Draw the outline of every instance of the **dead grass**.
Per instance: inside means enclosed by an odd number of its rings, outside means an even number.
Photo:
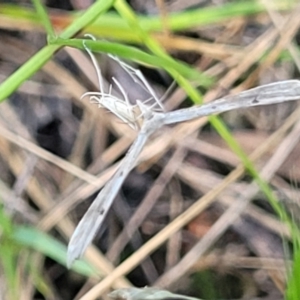
[[[154,285],[195,294],[191,286],[191,274],[206,270],[214,271],[216,277],[231,274],[236,278],[247,275],[248,280],[240,294],[217,295],[221,297],[258,297],[263,294],[275,300],[284,292],[286,273],[283,261],[288,256],[282,245],[282,236],[289,238],[288,230],[274,215],[258,190],[244,174],[244,169],[236,157],[209,128],[207,117],[162,130],[152,138],[143,151],[136,169],[128,178],[106,223],[107,230],[86,253],[86,259],[94,265],[103,279],[97,286],[94,279],[76,278],[63,267],[48,259],[41,267],[58,299],[76,299],[92,287],[95,287],[81,299],[92,299],[111,288]],[[10,187],[10,197],[2,196],[4,205],[13,211],[18,222],[27,222],[51,234],[67,243],[78,221],[89,204],[89,200],[110,178],[137,133],[113,116],[84,100],[79,100],[81,95],[93,86],[97,86],[92,66],[85,53],[67,48],[62,51],[5,103],[1,104],[0,123],[1,180]],[[251,18],[234,18],[226,23],[206,28],[194,28],[193,37],[170,35],[166,19],[164,32],[154,34],[155,38],[171,53],[184,59],[192,56],[194,66],[217,78],[215,86],[205,94],[205,101],[210,101],[228,93],[235,93],[263,83],[294,78],[299,72],[299,59],[296,36],[300,27],[299,7],[283,14],[272,11],[265,0],[268,12]],[[287,103],[273,107],[257,108],[250,118],[249,112],[237,111],[224,116],[232,128],[234,135],[262,173],[266,174],[288,210],[296,215],[299,207],[297,186],[290,187],[290,182],[299,182],[299,127],[300,109]],[[1,77],[5,78],[17,67],[29,58],[44,42],[44,36],[31,29],[26,31],[20,26],[18,35],[6,29],[0,33]],[[114,73],[129,90],[129,95],[135,99],[143,99],[143,91],[137,90],[112,62],[102,57],[100,67],[109,80]],[[186,96],[181,89],[175,89],[165,103],[168,110],[186,104]],[[188,209],[192,202],[197,202],[202,212],[185,227]],[[38,299],[28,282],[22,282],[23,299]],[[164,88],[152,79],[153,86],[162,94],[169,81],[165,79]],[[282,52],[286,50],[293,59],[282,59]],[[171,222],[181,214],[181,219]],[[167,77],[162,72],[161,79]],[[13,202],[18,198],[18,205]]]

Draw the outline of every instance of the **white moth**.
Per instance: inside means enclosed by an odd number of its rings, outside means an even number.
[[[150,135],[165,125],[186,121],[205,116],[219,113],[235,109],[264,105],[273,104],[300,99],[300,81],[296,80],[290,80],[272,83],[248,90],[233,96],[228,96],[203,105],[193,107],[172,112],[163,112],[163,108],[160,102],[142,74],[115,57],[112,57],[119,62],[123,68],[129,72],[130,76],[134,76],[143,87],[148,90],[151,97],[155,101],[154,105],[149,105],[138,100],[135,106],[130,104],[124,90],[119,83],[115,82],[123,94],[124,100],[119,99],[111,94],[111,90],[107,93],[103,92],[103,87],[101,73],[97,66],[96,61],[90,50],[86,47],[87,52],[89,53],[96,68],[99,81],[100,92],[94,93],[87,93],[83,96],[90,95],[92,101],[96,101],[101,106],[105,107],[130,126],[135,129],[140,128],[139,134],[121,163],[119,168],[111,179],[100,192],[84,216],[79,223],[72,236],[68,246],[67,265],[70,267],[74,261],[82,256],[88,246],[92,241],[99,227],[102,223],[113,201],[125,179],[136,163],[137,159]]]
[[[123,88],[117,80],[113,79],[123,95],[124,101],[111,94],[112,86],[110,86],[108,94],[103,91],[103,82],[101,72],[94,56],[88,47],[83,43],[86,50],[90,56],[96,70],[100,92],[87,92],[81,97],[90,96],[90,101],[96,103],[101,107],[104,107],[114,114],[120,119],[136,130],[141,129],[135,141],[132,145],[119,168],[112,178],[98,195],[76,228],[72,236],[68,246],[67,264],[70,268],[75,259],[81,257],[86,248],[91,242],[99,227],[103,221],[115,197],[128,174],[135,165],[138,157],[150,135],[163,125],[164,114],[158,112],[163,110],[163,106],[153,90],[144,77],[141,72],[129,66],[114,56],[109,56],[119,62],[122,67],[127,71],[134,80],[150,93],[151,98],[144,102],[137,100],[135,105],[131,105]],[[154,99],[154,104],[147,105],[150,99]],[[140,127],[140,121],[144,121],[142,127]],[[93,36],[87,35],[93,39]],[[146,118],[149,121],[145,122]]]
[[[136,105],[131,105],[124,89],[120,83],[114,77],[112,79],[119,89],[124,99],[120,99],[112,95],[112,85],[110,85],[108,93],[104,93],[104,86],[101,71],[98,66],[96,59],[90,49],[86,45],[83,41],[83,46],[89,55],[95,68],[99,85],[99,92],[88,92],[83,94],[81,98],[89,96],[92,103],[97,103],[100,107],[104,107],[117,116],[121,120],[129,125],[132,129],[137,130],[140,128],[139,120],[148,110],[163,111],[163,106],[153,90],[141,72],[128,65],[117,57],[109,54],[109,57],[117,61],[124,70],[129,74],[131,78],[145,90],[148,92],[151,97],[146,101],[143,102],[138,100],[136,101]],[[154,98],[154,103],[151,105],[146,104]],[[89,37],[94,40],[96,39],[91,35],[86,34],[85,36]]]

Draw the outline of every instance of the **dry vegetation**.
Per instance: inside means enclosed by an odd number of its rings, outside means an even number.
[[[290,236],[289,231],[274,213],[266,199],[235,155],[209,125],[208,117],[159,130],[143,150],[138,164],[126,180],[103,226],[85,256],[97,271],[98,277],[85,277],[67,269],[56,261],[32,250],[22,249],[16,259],[20,279],[19,288],[24,299],[93,299],[97,295],[105,294],[110,288],[156,286],[206,299],[283,299],[289,254],[286,241]],[[66,47],[60,50],[38,73],[34,75],[0,106],[0,142],[1,198],[7,214],[13,218],[15,224],[29,224],[67,244],[76,225],[98,192],[110,178],[133,141],[137,133],[113,115],[80,97],[85,92],[97,89],[97,81],[91,61],[84,51]],[[134,0],[132,4],[137,13],[158,13],[164,25],[164,31],[153,33],[153,37],[175,57],[216,78],[215,84],[204,95],[205,102],[262,84],[299,77],[300,63],[297,36],[300,24],[300,6],[279,12],[272,9],[271,1],[262,1],[267,12],[245,17],[240,16],[208,26],[199,26],[173,35],[169,28],[167,15],[175,11],[199,8],[199,1],[158,1],[149,7],[144,6],[144,1]],[[297,101],[278,105],[226,113],[221,116],[242,148],[254,162],[262,177],[268,180],[283,205],[296,221],[299,210],[299,192],[296,185],[300,180],[299,110]],[[7,20],[0,22],[0,78],[1,82],[45,44],[45,36],[40,27],[31,22],[20,23]],[[148,96],[131,81],[118,64],[104,55],[98,55],[100,69],[109,82],[114,75],[127,90],[130,99],[144,99]],[[164,70],[141,69],[158,94],[162,96],[173,81]],[[191,105],[182,89],[173,87],[164,101],[166,111]],[[48,10],[57,29],[61,28],[68,16],[66,12]],[[40,274],[44,285],[43,294],[37,291],[33,273]],[[197,202],[198,217],[191,220],[187,208]],[[7,290],[7,277],[0,275],[0,290]],[[29,273],[27,263],[29,256],[36,272]],[[71,1],[74,8],[79,10],[82,1]],[[173,234],[176,227],[182,228]]]

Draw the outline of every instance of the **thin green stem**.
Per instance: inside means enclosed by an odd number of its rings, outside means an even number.
[[[212,84],[213,80],[184,63],[158,56],[149,54],[137,48],[117,43],[110,42],[104,41],[95,41],[88,39],[84,40],[86,45],[93,51],[98,52],[102,52],[115,55],[122,58],[138,62],[150,66],[155,66],[161,68],[161,66],[165,66],[167,68],[172,68],[187,78],[197,81],[202,87],[207,87]],[[58,38],[50,42],[54,45],[68,46],[84,50],[83,43],[83,39],[64,39]]]
[[[14,73],[0,85],[0,102],[4,101],[8,97],[26,80],[39,70],[52,56],[61,46],[59,45],[48,45],[43,48],[32,57],[25,63]],[[113,4],[115,0],[107,0],[105,1],[98,1],[94,4],[80,17],[76,20],[67,28],[60,34],[60,38],[66,39],[70,38],[92,22],[98,17],[109,9]],[[53,38],[49,37],[50,42]]]
[[[292,229],[292,223],[289,217],[283,208],[279,205],[277,200],[270,187],[259,175],[250,159],[246,155],[225,125],[216,115],[209,118],[212,125],[235,153],[239,156],[245,167],[255,180],[268,199],[273,208],[283,221]],[[134,13],[127,3],[123,0],[116,0],[115,6],[116,10],[127,20],[129,25],[138,33],[141,39],[150,50],[158,56],[165,58],[171,59],[154,39],[146,32],[140,26]],[[197,90],[183,77],[174,69],[166,68],[168,71],[178,83],[186,92],[189,97],[196,103],[202,102],[201,96]]]
[[[43,25],[49,37],[54,37],[55,35],[55,33],[53,27],[46,11],[44,6],[43,5],[40,0],[32,0],[33,3],[36,9],[36,10],[41,22]]]

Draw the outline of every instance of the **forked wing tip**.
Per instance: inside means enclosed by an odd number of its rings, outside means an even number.
[[[78,247],[73,247],[75,246],[71,244],[71,241],[68,246],[67,255],[67,259],[66,264],[68,269],[70,269],[76,260],[81,258],[82,254],[83,254],[81,249],[78,249]]]
[[[98,223],[96,221],[94,222],[90,222],[95,219],[91,217],[89,213],[91,211],[91,207],[82,219],[76,228],[69,242],[67,252],[67,267],[70,268],[76,260],[81,258],[91,242],[96,232]]]
[[[69,242],[67,252],[67,268],[71,268],[75,261],[81,258],[83,255],[89,244],[89,243],[86,239],[82,239],[82,235],[79,229],[79,234],[78,232],[78,227],[81,229],[79,225],[75,231],[72,236]]]

